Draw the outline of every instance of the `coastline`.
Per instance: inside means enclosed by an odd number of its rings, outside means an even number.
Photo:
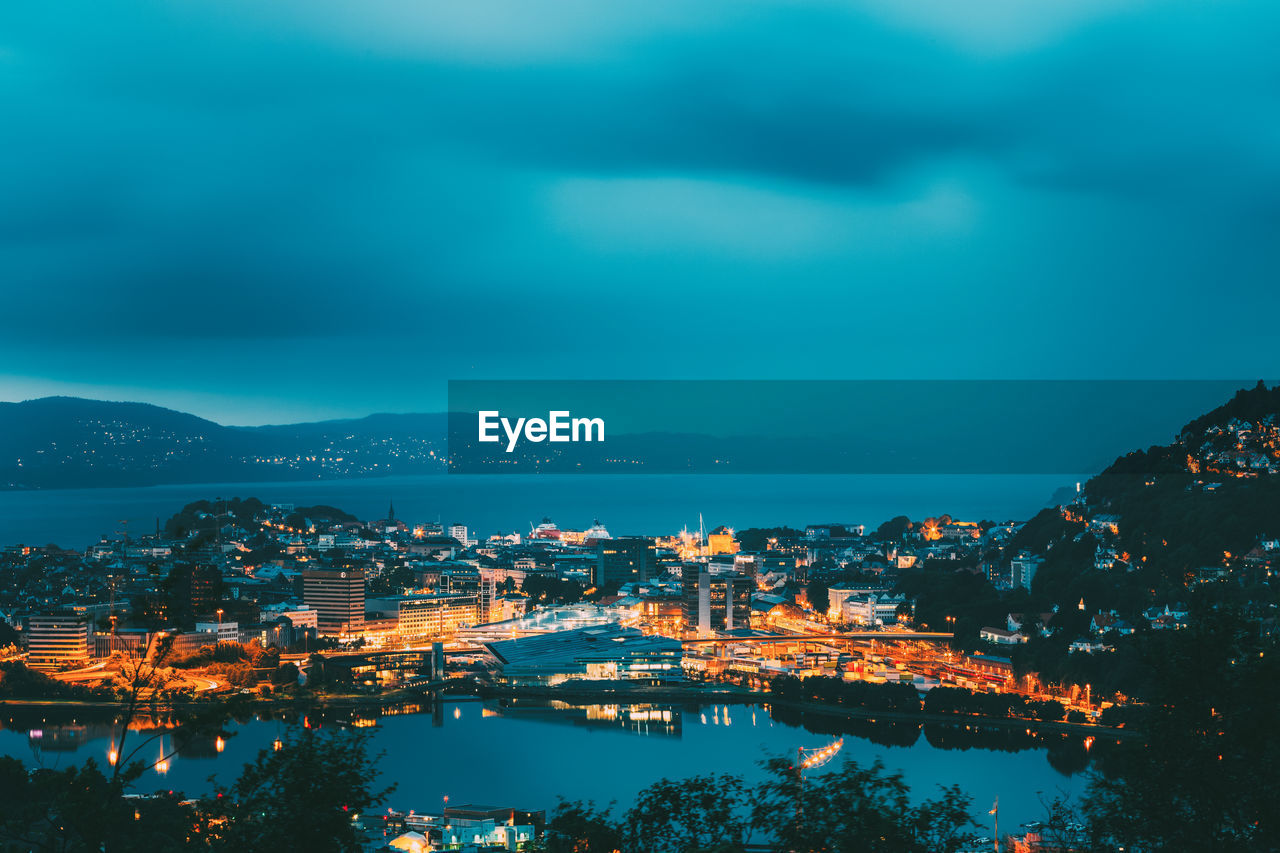
[[[637,686],[620,689],[563,687],[510,687],[501,685],[475,684],[471,690],[453,695],[458,698],[558,701],[575,706],[617,703],[621,701],[667,704],[706,704],[769,705],[832,719],[934,723],[958,726],[990,726],[999,728],[1130,739],[1143,737],[1142,731],[1091,724],[973,715],[934,714],[925,712],[877,711],[819,703],[775,699],[772,694],[721,687],[711,689]],[[304,706],[322,709],[362,709],[388,707],[415,701],[436,701],[431,695],[417,689],[403,689],[377,694],[322,695],[252,698],[246,708],[289,709]],[[102,700],[0,699],[0,714],[9,709],[80,709],[105,711],[124,707],[124,703]],[[208,702],[179,702],[158,705],[156,710],[167,711],[206,707]]]

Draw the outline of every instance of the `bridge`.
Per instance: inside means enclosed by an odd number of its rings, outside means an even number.
[[[949,632],[847,632],[843,633],[818,633],[732,637],[702,638],[683,640],[682,646],[738,644],[769,644],[803,642],[862,641],[868,640],[885,642],[950,640],[954,635]]]

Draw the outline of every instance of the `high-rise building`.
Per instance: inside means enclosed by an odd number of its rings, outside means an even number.
[[[307,570],[303,571],[304,601],[308,607],[316,610],[319,633],[325,634],[357,633],[363,630],[365,607],[365,572],[361,569]]]
[[[449,526],[448,535],[459,542],[463,547],[469,546],[468,533],[468,529],[466,525],[458,523],[454,523]]]
[[[89,633],[87,620],[84,613],[67,610],[60,610],[54,612],[31,616],[28,622],[28,663],[34,668],[52,668],[66,664],[83,663],[89,659]]]
[[[622,537],[598,541],[597,549],[597,562],[594,581],[597,586],[601,587],[615,583],[619,585],[637,581],[641,582],[648,581],[655,572],[656,556],[656,543],[651,537]]]
[[[1020,553],[1011,560],[1011,578],[1013,586],[1031,590],[1034,577],[1044,560],[1025,551]]]
[[[716,632],[750,627],[750,597],[753,584],[749,577],[735,572],[712,573],[706,564],[688,563],[682,569],[683,620],[685,633],[699,636],[707,636]]]
[[[168,591],[168,602],[162,607],[164,619],[177,625],[189,628],[197,617],[213,615],[218,607],[222,591],[222,578],[220,570],[216,566],[179,563],[173,566],[165,584]]]

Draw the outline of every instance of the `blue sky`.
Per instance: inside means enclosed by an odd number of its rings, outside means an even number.
[[[1280,7],[1268,2],[810,2],[264,3],[5,4],[0,19],[0,271],[0,400],[60,393],[157,402],[230,423],[258,423],[442,408],[447,378],[1187,378],[1280,376]]]

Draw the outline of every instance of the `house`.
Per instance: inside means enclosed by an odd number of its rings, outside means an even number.
[[[1188,613],[1184,605],[1178,604],[1166,605],[1162,608],[1158,606],[1147,609],[1143,615],[1153,630],[1160,630],[1169,628],[1176,629],[1186,627]]]
[[[1118,534],[1120,519],[1118,515],[1110,514],[1100,514],[1090,519],[1088,523],[1088,527],[1090,531],[1101,534]]]
[[[1044,612],[1038,614],[1039,634],[1043,637],[1050,636],[1053,632],[1053,628],[1050,626],[1056,614],[1055,612]],[[1007,627],[1009,632],[1020,632],[1026,620],[1025,614],[1019,613],[1010,613],[1007,617]]]
[[[1090,631],[1096,635],[1102,635],[1114,630],[1123,635],[1133,634],[1136,628],[1119,618],[1114,609],[1112,611],[1100,612],[1093,617],[1090,624]]]
[[[1021,634],[994,627],[984,627],[980,629],[980,639],[989,642],[1001,645],[1013,645],[1027,642],[1028,638]]]

